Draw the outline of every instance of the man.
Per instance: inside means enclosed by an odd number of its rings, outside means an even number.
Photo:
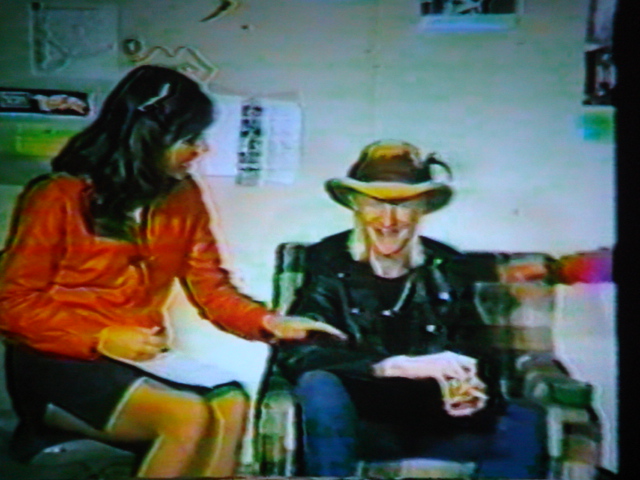
[[[302,411],[306,476],[353,476],[358,459],[382,459],[425,457],[477,462],[479,475],[512,478],[537,478],[545,476],[543,431],[544,417],[532,407],[508,403],[502,396],[496,371],[497,365],[488,348],[473,339],[482,321],[473,302],[472,286],[482,272],[473,272],[464,256],[449,246],[419,235],[418,226],[422,217],[445,206],[454,194],[449,183],[433,180],[432,166],[448,167],[432,154],[423,160],[417,147],[401,141],[379,141],[365,147],[345,178],[328,180],[326,187],[331,198],[354,212],[355,228],[324,239],[308,249],[307,264],[308,278],[291,313],[327,323],[348,334],[346,343],[322,338],[311,344],[282,346],[278,360],[281,371],[295,384],[295,392]]]

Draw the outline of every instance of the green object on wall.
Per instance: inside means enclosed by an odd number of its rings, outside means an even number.
[[[70,137],[77,133],[77,130],[47,127],[25,126],[19,126],[14,145],[16,153],[21,156],[37,157],[39,158],[55,156],[66,143]]]
[[[606,142],[613,141],[614,123],[613,111],[610,107],[605,110],[591,111],[585,113],[581,118],[581,127],[583,138],[588,141],[597,142]]]

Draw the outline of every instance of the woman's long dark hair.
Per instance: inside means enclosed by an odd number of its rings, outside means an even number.
[[[130,239],[129,227],[134,209],[147,205],[154,199],[170,191],[177,181],[168,174],[163,165],[168,150],[179,141],[199,136],[213,122],[214,106],[210,98],[204,94],[197,83],[180,73],[164,67],[146,65],[135,68],[124,77],[107,97],[96,120],[86,129],[74,136],[52,161],[53,172],[65,172],[71,175],[89,177],[93,187],[89,208],[89,223],[96,235],[125,239]]]

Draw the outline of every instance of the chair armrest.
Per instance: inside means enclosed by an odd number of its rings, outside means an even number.
[[[291,383],[281,375],[275,368],[268,381],[268,391],[264,392],[270,395],[274,394],[283,393],[289,393],[294,389]]]
[[[293,476],[295,469],[296,445],[297,428],[296,423],[297,408],[291,384],[285,379],[276,373],[269,378],[268,388],[257,404],[258,413],[254,436],[254,453],[255,463],[261,476]]]
[[[552,404],[575,408],[590,408],[593,400],[593,388],[591,384],[568,377],[559,377],[542,372],[530,373],[525,381],[525,387],[528,397],[545,404]]]
[[[286,436],[288,431],[291,427],[292,422],[295,421],[295,415],[296,403],[292,393],[285,390],[267,392],[259,406],[261,413],[258,426],[260,434],[269,436],[282,437]]]
[[[588,383],[572,378],[562,364],[549,353],[524,355],[516,363],[516,368],[523,379],[523,395],[527,398],[546,405],[552,404],[574,408],[591,408],[593,397],[593,386]]]

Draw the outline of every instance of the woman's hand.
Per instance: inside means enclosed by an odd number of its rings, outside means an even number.
[[[139,361],[150,360],[160,353],[168,349],[167,340],[165,335],[160,333],[160,327],[148,328],[129,326],[110,326],[101,331],[97,348],[98,352],[105,356],[117,359],[122,359]]]
[[[381,377],[401,377],[413,379],[435,378],[439,381],[454,379],[461,381],[466,381],[476,376],[477,372],[477,359],[447,351],[439,353],[412,357],[401,355],[388,358],[374,365],[374,375]]]
[[[284,340],[301,340],[307,337],[310,332],[323,332],[336,337],[342,340],[347,340],[347,335],[334,327],[325,323],[313,320],[305,317],[272,315],[265,318],[264,325],[277,339]]]

